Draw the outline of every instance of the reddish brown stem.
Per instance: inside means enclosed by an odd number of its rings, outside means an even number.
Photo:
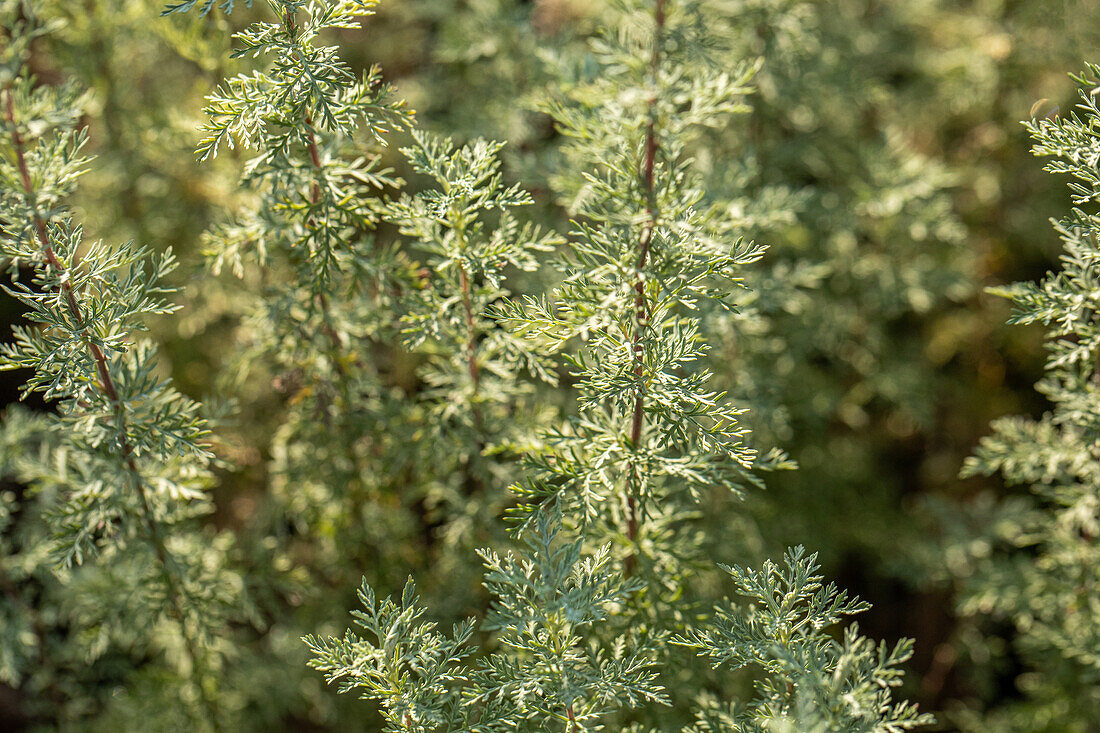
[[[645,330],[648,326],[649,310],[645,288],[644,270],[647,264],[658,217],[654,176],[659,144],[656,127],[657,103],[656,90],[648,101],[649,118],[646,129],[642,170],[642,183],[646,201],[646,220],[639,242],[639,250],[634,279],[634,330],[632,342],[635,363],[634,374],[638,381],[630,432],[631,450],[639,451],[644,428],[645,386],[644,344],[643,339]],[[637,538],[638,519],[636,461],[632,459],[628,466],[627,525],[626,532],[632,546]],[[651,82],[656,85],[659,72],[661,41],[666,19],[665,0],[656,0],[654,42],[650,64]],[[627,576],[632,575],[637,556],[632,548],[624,564],[624,571]]]
[[[476,357],[476,340],[477,334],[473,310],[469,278],[465,269],[460,266],[459,271],[460,285],[467,332],[466,348],[468,371],[475,393],[480,389],[480,372]]]
[[[307,127],[308,149],[312,165],[318,173],[322,170],[322,164],[320,158],[316,137],[311,116],[307,115],[306,120]],[[311,203],[316,204],[320,199],[320,184],[316,179],[312,182],[311,189]]]
[[[138,497],[146,529],[166,583],[174,612],[180,625],[195,682],[213,727],[217,729],[217,714],[215,705],[208,695],[199,673],[201,661],[196,642],[188,630],[181,597],[185,592],[172,572],[172,562],[153,512],[147,489],[135,461],[133,448],[126,437],[125,408],[111,374],[106,356],[98,344],[88,336],[81,307],[67,270],[50,244],[47,226],[43,217],[33,214],[33,227],[46,263],[57,272],[61,291],[67,309],[94,363],[99,380],[99,386],[113,407],[121,457]],[[12,89],[9,85],[5,90],[5,119],[11,131],[14,156],[26,197],[33,210],[35,194],[25,154],[25,144],[16,122]]]
[[[464,312],[466,332],[466,341],[465,346],[468,372],[473,390],[471,409],[471,416],[477,437],[474,442],[473,451],[469,459],[465,464],[465,484],[471,494],[479,491],[483,483],[474,470],[473,463],[479,459],[484,449],[484,425],[480,408],[477,402],[477,397],[480,390],[480,369],[477,359],[477,330],[472,300],[472,290],[469,275],[464,266],[460,264],[458,268],[460,287]],[[464,246],[464,232],[460,229],[457,231]]]
[[[344,345],[342,337],[332,324],[331,310],[326,295],[322,292],[318,292],[316,296],[322,312],[322,329],[332,343],[336,353],[334,360],[334,366],[338,374],[342,377],[346,377],[344,367],[340,360]],[[316,138],[312,126],[312,121],[307,115],[306,122],[308,129],[308,146],[310,158],[315,170],[319,174],[322,169]],[[311,184],[311,204],[315,205],[320,201],[321,193],[320,183],[315,178]]]
[[[321,199],[321,185],[316,176],[324,171],[311,115],[307,113],[304,120],[307,132],[307,148],[311,163],[316,174],[310,185],[310,203],[315,206]],[[322,329],[333,345],[337,353],[333,363],[338,374],[342,377],[346,376],[344,368],[340,360],[340,354],[343,350],[344,344],[340,335],[332,325],[331,313],[326,295],[318,292],[317,299],[321,308],[323,321]],[[297,29],[293,10],[286,9],[284,19],[288,34],[293,38],[296,34]]]
[[[84,332],[85,326],[82,311],[65,267],[57,256],[50,243],[46,223],[41,217],[35,215],[33,219],[34,227],[45,262],[59,274],[61,293],[74,324],[79,331]],[[34,191],[25,157],[25,144],[16,124],[13,96],[9,87],[6,91],[5,117],[12,131],[12,140],[17,166],[28,201],[33,201]],[[102,390],[115,409],[116,419],[121,420],[123,407],[105,355],[100,347],[85,334],[83,340],[94,362]],[[132,449],[125,437],[124,425],[119,423],[120,445],[123,456],[127,458],[128,466],[133,466]],[[144,486],[138,481],[137,490],[144,504],[147,505]]]
[[[331,316],[327,298],[324,293],[318,293],[317,297],[322,310],[323,318],[323,329],[328,337],[332,342],[338,353],[343,350],[343,341],[339,334],[331,324]],[[320,175],[323,170],[311,116],[307,115],[305,120],[308,132],[308,152],[316,174]],[[321,189],[319,181],[315,177],[311,184],[311,191],[310,198],[311,204],[316,205],[321,199]],[[338,373],[344,376],[343,366],[337,357],[335,366]]]

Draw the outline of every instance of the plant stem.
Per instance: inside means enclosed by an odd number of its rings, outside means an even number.
[[[476,357],[476,342],[477,334],[471,298],[471,288],[468,274],[464,267],[459,266],[459,278],[467,332],[465,348],[467,357],[468,372],[473,386],[475,396],[480,388],[480,372]]]
[[[133,449],[126,436],[125,405],[120,397],[103,350],[87,335],[83,312],[66,268],[50,244],[46,221],[36,214],[33,217],[33,227],[47,265],[55,270],[59,276],[61,294],[76,327],[82,332],[85,345],[95,364],[100,387],[114,409],[120,456],[138,497],[149,540],[155,552],[181,632],[191,669],[192,681],[196,686],[212,728],[218,730],[218,717],[216,703],[209,695],[203,683],[203,665],[197,642],[188,628],[182,598],[186,590],[172,572],[175,565],[155,517],[144,480],[134,458]],[[4,118],[11,130],[12,146],[21,180],[28,203],[34,204],[35,194],[25,156],[25,145],[16,123],[13,92],[10,85],[5,88]]]
[[[474,469],[474,464],[480,460],[485,446],[485,429],[478,400],[481,384],[481,376],[476,354],[478,333],[472,301],[472,289],[469,272],[461,261],[457,265],[466,332],[464,345],[468,372],[472,387],[470,410],[475,434],[473,449],[464,465],[464,486],[469,496],[479,492],[483,486],[483,482]],[[454,230],[460,249],[465,253],[467,242],[464,222],[460,218]]]
[[[340,360],[340,353],[343,349],[343,341],[333,325],[327,298],[324,293],[318,293],[317,297],[322,313],[322,329],[333,344],[336,351],[334,362],[335,369],[341,377],[347,376]],[[307,132],[307,149],[314,172],[318,175],[322,174],[323,169],[316,137],[311,116],[307,113],[304,120]],[[293,9],[287,7],[284,17],[287,32],[292,39],[296,36],[297,28]],[[320,200],[321,196],[320,183],[315,176],[311,183],[310,192],[310,203],[315,206]],[[300,62],[302,58],[295,53],[294,58]]]
[[[663,32],[666,18],[665,0],[656,0],[654,15],[654,41],[650,64],[651,83],[654,87],[648,102],[648,120],[645,137],[642,182],[646,200],[646,219],[640,239],[634,282],[634,330],[632,341],[635,364],[634,373],[638,381],[630,434],[631,448],[635,453],[639,450],[644,428],[644,332],[648,325],[649,309],[645,289],[644,269],[648,261],[650,249],[658,219],[654,173],[659,144],[657,133],[657,98],[656,94]],[[638,484],[636,457],[628,465],[627,523],[626,535],[633,546],[638,530],[638,509],[637,504]],[[624,572],[628,577],[632,574],[636,560],[636,551],[631,546],[631,554],[625,559]]]
[[[567,717],[571,724],[570,733],[579,733],[579,727],[576,721],[575,716],[573,705],[569,705],[566,711]]]

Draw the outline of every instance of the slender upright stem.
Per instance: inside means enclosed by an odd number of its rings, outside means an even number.
[[[481,384],[480,367],[477,360],[477,345],[478,333],[473,304],[470,275],[465,265],[460,262],[458,266],[459,282],[466,330],[464,347],[466,355],[467,371],[472,387],[470,410],[476,436],[471,454],[464,465],[464,484],[470,494],[477,493],[482,487],[482,481],[474,469],[474,463],[479,460],[485,447],[484,434],[484,425],[478,400]],[[467,245],[464,221],[459,220],[455,233],[460,249],[465,251]]]
[[[83,341],[95,364],[100,388],[113,407],[121,459],[138,497],[149,541],[154,550],[182,636],[191,667],[192,681],[196,685],[212,727],[218,729],[218,717],[215,701],[210,697],[203,682],[203,660],[196,641],[188,627],[182,598],[187,592],[173,572],[174,563],[154,514],[145,482],[135,461],[133,448],[126,436],[125,405],[120,396],[103,350],[87,335],[84,316],[77,293],[73,290],[68,270],[57,256],[50,243],[46,221],[35,213],[33,217],[33,228],[47,265],[56,271],[60,284],[61,295],[77,329],[83,334]],[[25,145],[16,121],[13,92],[10,85],[5,88],[4,117],[11,131],[14,156],[26,198],[33,208],[35,193],[25,155]]]
[[[459,266],[459,275],[466,329],[466,342],[465,347],[467,358],[467,369],[476,395],[480,388],[480,371],[476,356],[476,348],[477,332],[472,303],[471,292],[471,287],[468,274],[464,267]]]
[[[1095,388],[1100,389],[1100,348],[1098,348],[1093,356],[1093,366],[1092,381]],[[1092,321],[1094,315],[1090,310],[1086,316],[1086,320]]]
[[[307,150],[314,170],[315,176],[310,185],[310,204],[315,205],[320,201],[322,192],[320,182],[317,178],[323,171],[319,148],[314,130],[312,117],[307,113],[304,120],[307,132]],[[339,356],[344,347],[343,340],[339,333],[332,324],[332,319],[327,297],[322,291],[316,296],[322,312],[322,329],[330,340],[336,351],[334,362],[335,369],[341,377],[346,376]],[[284,20],[287,32],[292,38],[296,36],[297,28],[294,10],[289,8],[285,11]],[[300,60],[296,53],[295,58]]]
[[[480,389],[480,368],[478,364],[476,354],[478,334],[472,298],[472,287],[469,273],[465,265],[460,260],[457,266],[459,277],[459,283],[466,330],[465,339],[465,349],[467,360],[467,369],[475,396]],[[466,223],[460,214],[456,214],[457,220],[454,227],[454,232],[459,249],[464,256],[467,248]]]
[[[666,17],[666,0],[656,0],[654,15],[654,36],[650,67],[651,84],[654,88],[648,101],[648,120],[646,128],[642,166],[642,185],[646,200],[646,218],[640,239],[634,279],[634,328],[632,343],[635,363],[634,374],[638,381],[630,432],[631,449],[636,453],[640,447],[644,426],[645,390],[644,333],[649,324],[649,305],[646,297],[644,270],[649,259],[650,249],[658,221],[658,215],[654,175],[656,159],[659,148],[657,125],[657,85],[660,66],[662,39]],[[639,491],[636,460],[632,459],[628,467],[627,519],[626,534],[632,545],[637,537],[638,521],[637,495]],[[636,558],[633,547],[625,562],[624,569],[627,576],[632,574]]]
[[[306,121],[308,132],[308,150],[311,162],[318,174],[322,169],[322,164],[320,159],[319,150],[313,125],[312,118],[307,114]],[[316,204],[319,202],[321,193],[319,181],[315,178],[311,185],[311,203]]]

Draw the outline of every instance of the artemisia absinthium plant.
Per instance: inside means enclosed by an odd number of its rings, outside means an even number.
[[[170,250],[158,256],[136,244],[111,245],[86,240],[65,204],[88,160],[80,154],[87,135],[79,127],[82,97],[75,87],[40,85],[27,70],[32,40],[44,32],[28,4],[0,3],[0,117],[4,134],[0,140],[0,246],[13,280],[6,290],[26,307],[29,325],[14,328],[13,340],[0,347],[0,369],[32,369],[23,393],[39,392],[56,407],[44,440],[36,442],[33,430],[17,431],[32,439],[6,461],[15,478],[29,485],[3,568],[8,596],[18,596],[17,586],[52,563],[58,583],[43,587],[35,611],[27,610],[37,652],[21,654],[23,665],[9,664],[6,676],[12,683],[29,672],[51,687],[52,717],[85,721],[105,714],[121,725],[134,713],[150,724],[169,718],[199,730],[217,727],[219,716],[213,677],[223,658],[218,640],[236,601],[236,580],[226,568],[226,544],[190,522],[210,509],[204,494],[210,480],[209,431],[198,404],[180,394],[158,372],[155,346],[136,336],[149,317],[173,312],[164,279],[176,265]],[[129,691],[96,700],[104,674]],[[51,639],[50,624],[67,629],[64,646]]]
[[[252,197],[206,238],[214,272],[230,267],[245,283],[231,286],[243,300],[232,390],[251,413],[276,412],[274,420],[257,421],[259,429],[274,423],[275,434],[246,435],[272,456],[268,468],[272,500],[252,519],[269,523],[259,533],[289,540],[278,547],[300,548],[294,566],[305,562],[312,576],[302,591],[309,598],[331,587],[346,588],[364,571],[363,556],[372,556],[371,567],[383,573],[407,560],[400,538],[417,533],[416,519],[393,493],[383,496],[387,479],[399,475],[401,465],[383,460],[403,449],[399,435],[382,427],[400,423],[402,390],[379,375],[377,345],[398,337],[397,303],[416,274],[394,248],[377,244],[372,234],[381,217],[383,191],[401,184],[378,159],[385,133],[407,127],[412,116],[375,67],[357,75],[340,57],[336,46],[321,44],[322,34],[359,27],[376,3],[371,0],[274,0],[264,3],[270,15],[238,32],[236,58],[260,57],[260,69],[229,78],[209,99],[198,155],[207,160],[229,146],[254,151],[243,171],[242,186]],[[212,10],[214,3],[172,3],[164,13]],[[283,394],[282,404],[271,406],[271,392]],[[382,512],[378,505],[392,499],[397,505]],[[233,11],[232,2],[217,4],[225,12]]]
[[[566,351],[581,394],[578,417],[545,436],[546,450],[531,460],[533,477],[518,486],[517,533],[526,548],[503,556],[483,550],[487,587],[494,599],[483,629],[499,632],[492,647],[474,653],[471,623],[457,625],[448,637],[425,619],[410,583],[400,600],[379,602],[368,584],[359,592],[365,610],[353,614],[368,637],[307,638],[316,667],[342,688],[381,702],[388,731],[486,731],[677,730],[695,718],[700,730],[804,730],[897,731],[922,723],[910,706],[888,702],[908,645],[889,655],[855,633],[836,643],[821,629],[865,607],[820,584],[812,558],[791,554],[785,576],[770,564],[761,572],[733,571],[742,592],[766,603],[760,611],[720,615],[714,630],[690,628],[700,616],[690,577],[706,564],[692,520],[697,503],[716,489],[739,492],[763,462],[748,445],[735,408],[707,386],[709,374],[697,364],[704,351],[696,313],[703,303],[739,284],[739,270],[763,250],[736,237],[698,187],[686,148],[696,131],[742,110],[753,65],[722,73],[705,27],[714,28],[711,3],[655,1],[618,5],[619,25],[591,45],[591,57],[548,109],[571,140],[566,158],[589,172],[575,186],[563,175],[577,218],[562,285],[548,298],[506,302],[494,310],[536,355]],[[696,646],[720,663],[762,664],[776,681],[762,685],[760,703],[747,711],[714,712],[716,705],[699,699],[705,683],[684,647]]]
[[[845,628],[839,641],[824,630],[871,606],[822,581],[815,555],[808,555],[801,546],[787,550],[782,566],[767,560],[760,570],[723,566],[734,582],[737,593],[751,601],[747,608],[730,610],[720,607],[710,625],[698,624],[673,642],[695,648],[716,666],[756,667],[765,675],[755,685],[755,697],[747,706],[722,696],[702,696],[692,733],[898,733],[935,722],[930,714],[920,714],[913,703],[893,701],[893,690],[903,681],[900,666],[912,655],[913,641],[904,638],[892,647],[860,635],[856,623]]]
[[[316,45],[320,32],[356,27],[374,2],[269,2],[275,19],[254,24],[238,35],[241,56],[262,55],[268,62],[263,70],[231,79],[211,97],[201,157],[216,155],[220,145],[240,145],[259,151],[246,168],[244,184],[256,192],[256,204],[209,236],[215,269],[229,264],[241,277],[264,284],[241,330],[251,345],[239,360],[243,376],[271,371],[289,396],[272,450],[273,503],[258,512],[271,523],[261,533],[261,547],[274,547],[280,565],[296,569],[291,578],[275,579],[285,603],[274,606],[272,640],[283,639],[296,623],[312,629],[332,613],[332,594],[355,590],[351,578],[370,572],[373,583],[400,588],[393,576],[413,565],[432,572],[453,604],[452,615],[466,611],[477,594],[477,570],[456,560],[500,532],[496,519],[507,496],[504,472],[512,445],[539,409],[516,401],[528,392],[518,375],[527,360],[506,333],[484,315],[487,304],[502,297],[504,271],[534,268],[533,252],[553,246],[557,238],[520,224],[510,211],[531,201],[525,191],[503,185],[497,144],[480,141],[458,149],[448,141],[418,134],[404,151],[414,172],[430,179],[429,190],[384,202],[380,194],[401,184],[378,163],[384,134],[407,128],[412,117],[374,68],[359,78],[338,58],[336,48]],[[409,239],[398,246],[381,246],[372,231],[383,218]],[[187,11],[194,2],[169,9]]]
[[[413,132],[414,145],[402,150],[415,172],[430,179],[429,188],[389,203],[384,214],[408,239],[403,250],[416,259],[418,280],[400,301],[404,345],[421,361],[416,374],[421,386],[397,430],[406,432],[413,470],[406,492],[422,493],[432,523],[440,525],[438,546],[431,563],[443,579],[452,603],[462,601],[461,592],[478,587],[477,565],[468,561],[476,546],[496,543],[503,533],[499,520],[510,497],[506,489],[515,467],[510,458],[526,452],[530,433],[544,413],[523,376],[524,368],[550,380],[549,365],[529,351],[488,315],[491,305],[509,295],[505,282],[507,274],[536,269],[536,254],[560,243],[560,237],[519,221],[512,210],[532,203],[531,196],[517,185],[505,186],[499,156],[503,144],[479,140],[457,149],[451,140]],[[467,583],[459,580],[473,572]]]
[[[751,402],[757,441],[779,441],[804,470],[777,474],[753,509],[783,512],[783,522],[761,522],[770,547],[809,540],[829,567],[855,555],[910,584],[917,575],[912,564],[923,537],[905,503],[912,472],[895,470],[899,454],[930,477],[932,464],[953,465],[931,446],[936,420],[947,421],[944,402],[958,415],[966,399],[941,399],[955,388],[964,397],[974,392],[948,362],[972,340],[962,332],[948,339],[946,322],[960,323],[963,300],[974,295],[974,247],[965,241],[963,224],[952,207],[953,173],[919,141],[933,129],[961,124],[943,109],[957,106],[946,90],[958,81],[931,62],[930,35],[940,44],[943,31],[928,28],[929,4],[921,0],[870,6],[859,1],[770,0],[735,4],[733,24],[736,47],[756,50],[764,59],[751,112],[727,128],[711,131],[700,155],[710,193],[728,200],[732,214],[751,236],[769,243],[768,255],[753,278],[754,289],[739,299],[744,317],[733,320],[718,312],[710,322],[717,376],[731,381],[731,392]],[[982,59],[968,44],[981,45],[963,32],[950,42],[951,51],[967,58],[955,67],[979,77]],[[924,110],[938,110],[935,119],[921,119]],[[942,96],[929,105],[928,89]]]
[[[962,613],[978,621],[990,617],[1014,624],[1014,650],[1025,667],[1015,682],[1022,696],[992,711],[987,719],[966,728],[1088,732],[1100,718],[1100,509],[1100,217],[1096,210],[1100,197],[1100,65],[1091,65],[1079,76],[1080,102],[1071,114],[1034,120],[1027,124],[1035,155],[1052,158],[1045,170],[1070,177],[1069,185],[1075,209],[1055,226],[1063,242],[1062,267],[1038,283],[1020,283],[994,291],[1015,301],[1014,324],[1043,323],[1047,329],[1049,355],[1044,376],[1036,388],[1051,401],[1052,408],[1040,418],[1013,417],[1000,419],[964,468],[963,475],[1000,474],[1008,484],[1027,487],[1029,495],[1010,497],[987,518],[985,537],[969,535],[963,546],[966,563],[957,569],[962,578]]]

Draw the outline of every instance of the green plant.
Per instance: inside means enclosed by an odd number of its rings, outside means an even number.
[[[234,357],[234,378],[225,385],[250,414],[275,413],[257,441],[270,455],[262,504],[243,531],[249,542],[249,572],[267,597],[268,639],[299,635],[330,618],[334,602],[365,572],[374,582],[391,588],[405,565],[434,570],[436,591],[450,596],[456,614],[478,603],[477,589],[459,552],[500,533],[494,520],[506,498],[502,476],[511,456],[526,451],[527,425],[544,413],[518,372],[539,360],[521,352],[487,313],[488,304],[504,295],[505,273],[534,267],[534,253],[552,247],[559,240],[517,220],[511,210],[530,202],[526,192],[502,184],[497,143],[480,142],[457,148],[447,140],[413,132],[413,144],[404,150],[414,174],[430,179],[434,187],[387,200],[383,195],[404,185],[383,162],[385,139],[411,126],[412,116],[375,67],[360,77],[351,71],[334,46],[320,45],[320,35],[352,27],[375,6],[370,2],[293,2],[268,3],[273,16],[240,30],[237,57],[261,56],[262,69],[232,78],[210,97],[199,156],[207,160],[231,145],[255,150],[242,175],[246,204],[208,234],[206,248],[214,275],[228,268],[243,282],[228,287],[243,297],[238,334],[244,346]],[[292,714],[332,715],[301,698],[305,683],[289,683],[279,702]],[[266,665],[294,665],[292,651],[282,647]],[[191,4],[170,7],[167,12],[210,9]],[[392,224],[403,239],[375,230]],[[273,403],[268,383],[284,396]]]
[[[498,143],[479,140],[458,149],[450,140],[413,132],[414,145],[402,150],[415,172],[429,178],[434,186],[389,203],[383,216],[410,239],[405,246],[409,256],[424,256],[418,281],[400,301],[403,342],[413,355],[424,358],[417,375],[423,386],[414,411],[405,415],[410,424],[407,440],[414,453],[412,477],[439,527],[442,542],[433,562],[453,578],[470,567],[461,557],[493,535],[508,497],[506,476],[511,456],[523,453],[531,429],[544,414],[522,376],[525,365],[545,379],[552,377],[540,357],[519,345],[491,314],[491,304],[509,296],[505,281],[510,273],[535,270],[538,255],[560,243],[560,238],[516,219],[511,211],[532,201],[520,187],[503,185]]]
[[[24,13],[20,2],[1,5],[4,39],[0,101],[4,132],[0,176],[4,226],[0,245],[13,281],[4,289],[26,307],[29,326],[14,328],[13,340],[0,346],[0,368],[31,370],[22,393],[40,392],[58,408],[47,423],[8,422],[9,438],[25,445],[7,468],[31,486],[18,510],[23,516],[3,572],[42,583],[42,593],[61,597],[54,615],[30,613],[30,631],[16,640],[25,648],[5,651],[7,680],[16,681],[32,668],[55,702],[80,675],[65,668],[80,658],[90,665],[115,652],[134,661],[133,686],[155,676],[166,686],[160,700],[176,699],[173,708],[199,725],[217,725],[218,711],[211,678],[224,653],[217,640],[228,621],[239,613],[238,580],[228,566],[226,537],[213,538],[193,520],[211,510],[205,492],[212,480],[209,429],[200,407],[157,374],[156,347],[136,335],[150,317],[174,312],[164,278],[176,265],[170,250],[157,257],[141,246],[86,241],[65,204],[89,160],[81,154],[87,136],[78,127],[83,96],[74,85],[37,85],[27,69],[31,41],[49,29]],[[51,624],[68,627],[75,641],[63,650],[65,661],[55,664]],[[11,603],[28,605],[10,577],[5,585]],[[79,688],[70,708],[99,704]],[[151,653],[155,661],[144,665],[136,661]]]
[[[742,111],[754,64],[719,71],[721,14],[708,2],[655,2],[618,5],[618,22],[591,45],[591,67],[581,70],[546,107],[568,140],[566,172],[556,181],[577,214],[559,285],[550,297],[503,301],[493,311],[536,357],[563,352],[580,393],[578,415],[544,434],[545,448],[528,459],[530,478],[516,485],[516,533],[523,545],[511,554],[483,551],[486,587],[494,599],[483,630],[499,632],[475,654],[469,622],[443,637],[424,617],[409,585],[400,602],[379,602],[368,585],[359,593],[366,610],[355,615],[369,636],[306,637],[316,667],[341,688],[381,702],[388,731],[597,730],[606,726],[642,730],[674,730],[694,719],[708,675],[682,647],[695,645],[718,655],[718,637],[695,628],[703,598],[704,538],[696,527],[699,503],[757,483],[752,471],[783,464],[779,453],[760,458],[747,444],[739,409],[709,388],[698,312],[711,300],[724,298],[763,249],[738,238],[720,203],[707,200],[688,150],[700,131]],[[799,702],[795,720],[840,730],[902,730],[927,721],[906,704],[892,705],[888,695],[909,647],[878,657],[868,641],[853,633],[837,648],[822,628],[856,609],[828,591],[810,607],[805,647],[832,656],[788,674],[791,686],[747,716],[731,719],[730,730],[749,730],[783,695]],[[795,596],[819,591],[811,559],[791,555]],[[854,700],[847,714],[832,718],[819,708],[839,706],[846,693]],[[837,675],[852,683],[849,689],[830,688],[828,678]],[[835,602],[834,614],[816,614],[820,606]],[[768,660],[782,651],[761,643]],[[766,584],[766,601],[777,592]],[[743,632],[742,644],[757,641]]]
[[[1077,109],[1062,117],[1055,114],[1027,123],[1035,155],[1052,158],[1044,170],[1068,177],[1074,210],[1054,225],[1063,243],[1060,268],[1038,283],[1019,283],[993,291],[1014,301],[1013,324],[1044,324],[1048,349],[1045,374],[1036,389],[1048,399],[1052,408],[1037,419],[1018,417],[1000,418],[963,470],[964,476],[1000,474],[1008,485],[1026,487],[1027,494],[1015,494],[994,506],[976,506],[963,523],[966,537],[953,537],[953,568],[961,583],[960,613],[983,631],[989,618],[1010,623],[1014,629],[1012,646],[1025,665],[1014,682],[1022,698],[992,707],[984,721],[966,720],[967,727],[996,725],[1025,730],[1087,731],[1100,715],[1096,683],[1100,669],[1096,655],[1100,614],[1097,602],[1100,522],[1097,512],[1097,428],[1094,405],[1098,387],[1100,324],[1097,320],[1097,269],[1100,219],[1091,209],[1100,199],[1100,181],[1095,154],[1100,115],[1097,94],[1100,66],[1092,65],[1075,78],[1081,90]]]
[[[859,635],[856,624],[846,628],[840,641],[820,632],[870,607],[822,580],[815,555],[807,555],[800,545],[785,554],[783,568],[767,560],[760,570],[722,566],[734,581],[739,594],[752,600],[750,607],[732,612],[720,608],[711,626],[693,629],[675,642],[698,649],[716,665],[758,666],[769,676],[757,685],[757,697],[747,709],[708,704],[699,714],[698,730],[735,732],[798,731],[803,733],[833,731],[881,731],[887,733],[913,729],[934,722],[930,714],[918,714],[915,704],[892,701],[892,690],[901,684],[901,665],[912,656],[912,640],[902,640],[892,648]]]
[[[359,76],[340,59],[334,47],[318,43],[323,31],[356,27],[358,15],[373,8],[372,2],[306,3],[290,0],[270,4],[272,19],[253,23],[239,32],[236,58],[263,57],[265,68],[232,77],[209,97],[198,155],[203,160],[216,156],[223,147],[239,147],[256,152],[245,166],[240,184],[255,195],[207,234],[205,247],[214,275],[227,268],[250,284],[238,307],[238,340],[245,345],[235,356],[229,389],[251,412],[278,411],[270,441],[273,504],[259,518],[273,524],[262,536],[285,522],[319,540],[312,549],[317,572],[339,576],[346,557],[344,544],[370,542],[360,521],[377,486],[371,482],[372,447],[368,432],[392,408],[374,363],[367,355],[371,340],[395,334],[393,304],[411,271],[395,249],[376,245],[371,233],[382,215],[381,189],[401,185],[377,154],[384,132],[405,127],[412,116],[374,67]],[[271,387],[285,395],[281,405],[270,406]],[[166,13],[188,11],[195,2],[170,5]]]
[[[876,602],[863,627],[888,636],[903,624],[922,633],[923,702],[972,696],[985,706],[1006,666],[1023,698],[990,705],[989,717],[951,711],[959,726],[1088,729],[1094,675],[1089,548],[1091,526],[1088,350],[1096,346],[1077,309],[1090,298],[1090,218],[1061,225],[1074,247],[1064,276],[1037,290],[1011,289],[1032,319],[1054,318],[1064,352],[1042,389],[1058,402],[1050,419],[1002,422],[966,472],[1000,473],[1037,491],[967,516],[946,564],[962,578],[962,623],[946,644],[948,615],[912,588],[939,569],[907,507],[910,497],[954,489],[952,457],[1005,401],[1015,359],[993,354],[969,285],[975,265],[991,278],[1021,265],[1004,234],[1044,207],[1014,167],[1013,138],[994,123],[1069,46],[1052,48],[1053,17],[1026,35],[1011,30],[1049,5],[774,1],[408,0],[359,25],[376,7],[368,0],[173,0],[154,27],[154,0],[1,2],[8,21],[0,49],[12,79],[0,103],[14,102],[0,141],[0,222],[13,281],[0,313],[27,316],[2,353],[35,410],[7,409],[0,432],[0,670],[0,721],[9,698],[29,726],[93,729],[270,729],[742,731],[901,731],[928,721],[896,696],[911,645],[882,646],[841,625],[866,606],[824,583],[832,575]],[[1076,130],[1034,130],[1082,176],[1091,110]],[[231,77],[208,98],[199,165],[187,154],[198,97],[229,69]],[[335,636],[359,586],[358,632]],[[376,719],[339,690],[367,696],[383,713]],[[816,548],[770,563],[788,542]],[[42,221],[55,266],[35,230]],[[416,121],[395,88],[419,107]],[[214,202],[227,213],[209,227]]]

